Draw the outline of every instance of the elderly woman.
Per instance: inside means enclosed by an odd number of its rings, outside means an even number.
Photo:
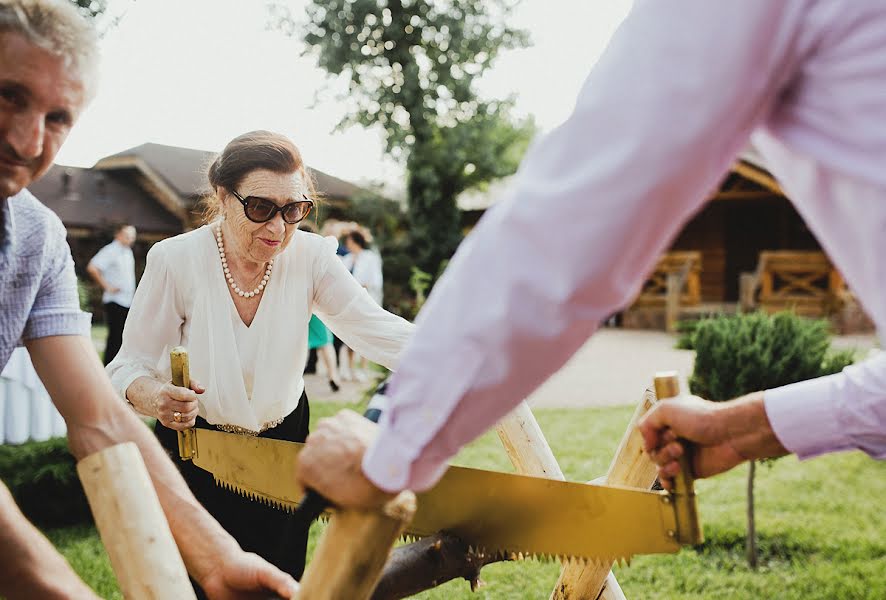
[[[208,225],[153,245],[126,323],[121,351],[107,368],[117,390],[139,413],[157,418],[156,435],[171,453],[177,453],[176,431],[195,427],[302,442],[308,434],[309,406],[304,391],[303,371],[308,349],[308,324],[313,311],[341,338],[374,361],[394,370],[402,347],[412,331],[412,324],[380,308],[337,258],[335,240],[298,230],[297,224],[312,211],[312,185],[297,147],[283,135],[259,131],[239,136],[231,141],[209,168]],[[299,578],[303,571],[309,523],[295,522],[292,516],[216,486],[211,475],[187,463],[179,463],[182,472],[198,499],[242,545]],[[168,351],[179,344],[190,349],[191,390],[171,385]]]

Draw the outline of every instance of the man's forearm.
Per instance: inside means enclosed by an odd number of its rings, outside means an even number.
[[[218,566],[217,562],[222,555],[239,549],[238,545],[196,500],[179,473],[151,432],[114,392],[90,340],[79,336],[58,336],[31,341],[27,344],[36,369],[67,424],[69,445],[73,454],[79,459],[115,444],[131,441],[137,444],[152,478],[165,514],[189,572],[198,581],[209,571]]]
[[[20,598],[38,598],[50,600],[79,599],[97,600],[97,596],[80,579],[50,543],[20,512],[7,488],[0,483],[0,596],[13,600]]]
[[[121,404],[118,410],[106,421],[97,426],[76,426],[69,429],[68,434],[71,450],[78,459],[114,444],[130,441],[136,443],[143,457],[174,537],[190,574],[199,581],[201,577],[215,566],[220,553],[239,550],[238,544],[206,511],[197,501],[170,460],[148,428],[128,409]]]
[[[763,392],[755,392],[720,405],[722,409],[718,413],[729,440],[736,451],[747,460],[781,457],[789,453],[777,437],[770,422],[765,409]]]

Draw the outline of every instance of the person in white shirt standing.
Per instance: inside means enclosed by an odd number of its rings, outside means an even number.
[[[344,238],[344,244],[349,253],[342,258],[345,265],[360,285],[366,289],[372,299],[381,307],[383,296],[383,284],[382,263],[380,255],[371,248],[371,235],[358,226],[347,233]],[[365,356],[359,356],[346,346],[342,345],[339,352],[339,364],[343,378],[362,382],[367,380]]]
[[[87,271],[103,290],[102,300],[108,329],[108,333],[103,362],[105,366],[115,357],[121,346],[123,329],[136,287],[134,258],[132,247],[136,239],[136,229],[128,224],[120,224],[115,230],[114,240],[103,248],[92,258],[87,267]]]

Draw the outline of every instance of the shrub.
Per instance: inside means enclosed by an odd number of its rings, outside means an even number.
[[[701,320],[692,326],[683,328],[679,344],[696,351],[695,365],[688,384],[692,393],[714,401],[725,401],[757,391],[769,389],[838,372],[853,362],[853,350],[833,351],[830,346],[830,337],[827,321],[802,318],[791,312],[783,312],[771,315],[759,312]],[[757,567],[758,557],[755,539],[754,492],[755,462],[750,461],[747,486],[747,558],[752,569]]]
[[[42,442],[30,442],[20,445],[0,445],[0,477],[7,486],[24,514],[34,523],[46,527],[54,527],[93,522],[83,489],[76,471],[76,461],[69,451],[66,438],[55,438]]]
[[[720,317],[699,321],[689,336],[690,347],[696,351],[695,366],[689,384],[693,393],[714,401],[728,400],[755,391],[768,389],[837,372],[853,361],[853,351],[832,351],[827,321],[802,318],[791,312],[782,312],[774,315],[755,313]]]

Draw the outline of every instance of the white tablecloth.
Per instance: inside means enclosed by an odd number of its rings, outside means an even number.
[[[50,398],[34,370],[27,349],[17,347],[0,376],[0,443],[19,444],[29,440],[41,441],[66,434],[65,422],[52,403]]]

